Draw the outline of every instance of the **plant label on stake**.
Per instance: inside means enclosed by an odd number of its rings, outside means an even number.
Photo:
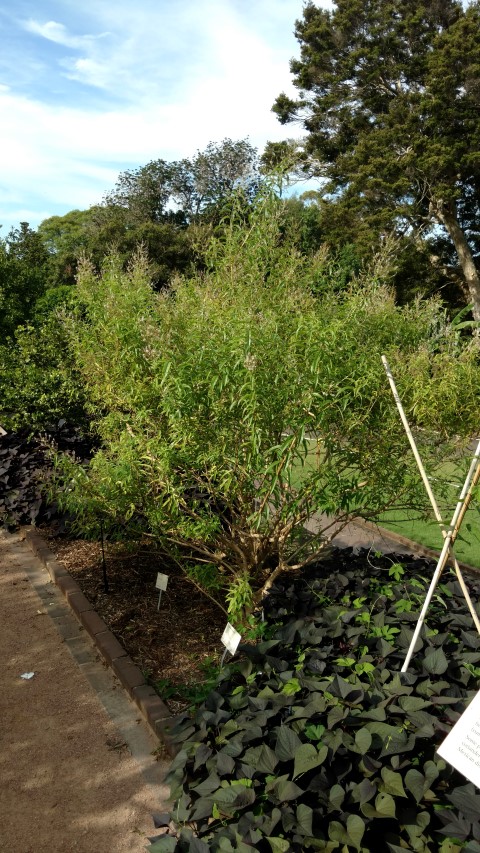
[[[235,653],[241,640],[241,634],[228,622],[221,638],[221,643],[225,646],[220,665],[222,668],[227,651],[233,656]]]
[[[445,759],[455,768],[478,787],[480,787],[480,691],[470,703],[441,745],[437,751],[440,756]]]
[[[166,591],[168,583],[168,575],[160,573],[158,572],[155,586],[159,591],[159,598],[157,608],[159,611],[161,600],[163,590]]]

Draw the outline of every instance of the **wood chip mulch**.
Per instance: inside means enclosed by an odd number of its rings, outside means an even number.
[[[227,620],[223,611],[207,598],[184,576],[179,568],[172,564],[167,565],[155,551],[147,546],[130,552],[122,546],[105,543],[105,559],[109,593],[105,592],[103,576],[101,544],[92,542],[52,536],[48,529],[41,531],[50,549],[78,584],[97,612],[116,636],[147,679],[157,690],[174,714],[196,701],[204,686],[207,678],[218,666],[222,650],[220,639]],[[155,586],[158,571],[169,576],[167,591],[162,593],[161,607],[157,610],[159,593]]]

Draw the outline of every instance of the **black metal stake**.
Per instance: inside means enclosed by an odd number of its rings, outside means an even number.
[[[100,522],[101,543],[102,559],[102,568],[103,574],[104,590],[107,595],[109,592],[109,587],[106,568],[106,563],[104,549],[104,540],[103,523],[101,519]]]

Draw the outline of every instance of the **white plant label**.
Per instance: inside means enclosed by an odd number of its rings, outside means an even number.
[[[168,583],[168,575],[160,573],[158,573],[157,576],[156,583],[155,585],[158,590],[162,591],[166,591]]]
[[[157,573],[156,587],[159,591],[159,597],[157,607],[157,612],[160,608],[162,595],[162,591],[166,591],[168,583],[168,575],[160,573]]]
[[[480,787],[480,691],[471,702],[445,739],[437,751],[440,756],[446,760],[455,768],[478,787]]]
[[[236,651],[241,640],[241,636],[239,632],[228,622],[224,631],[221,638],[222,643],[230,654],[234,655]]]

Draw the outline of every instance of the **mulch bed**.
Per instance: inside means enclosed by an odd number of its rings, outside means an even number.
[[[184,709],[201,695],[209,672],[218,666],[222,649],[220,638],[226,623],[225,614],[190,582],[174,564],[166,566],[165,561],[149,546],[130,551],[118,545],[104,544],[109,592],[105,593],[103,577],[101,544],[92,542],[53,536],[50,529],[42,529],[42,533],[49,547],[79,585],[95,609],[119,640],[129,654],[174,713]],[[162,593],[161,609],[157,610],[158,594],[155,584],[158,571],[169,575],[168,590]]]

